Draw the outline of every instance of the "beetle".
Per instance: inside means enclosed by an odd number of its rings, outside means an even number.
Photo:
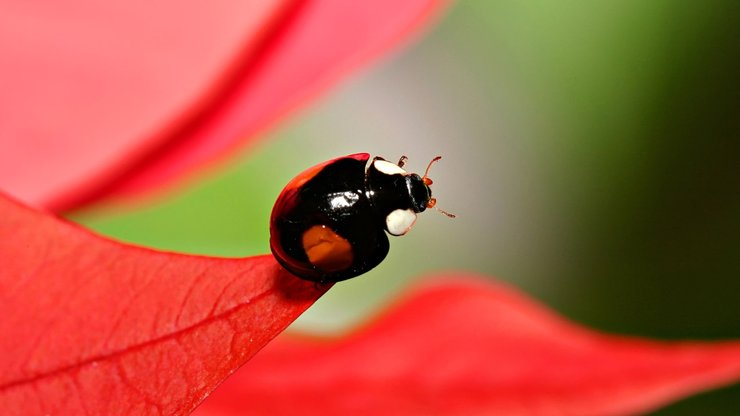
[[[273,255],[283,267],[300,278],[321,284],[346,280],[364,273],[378,265],[386,256],[389,250],[389,241],[386,233],[396,236],[406,235],[416,220],[417,214],[435,206],[436,201],[431,192],[432,181],[428,176],[429,168],[442,157],[435,157],[429,164],[423,176],[405,171],[406,156],[402,156],[396,164],[375,156],[367,167],[370,153],[358,153],[323,162],[304,171],[289,182],[280,194],[273,208],[270,220],[270,245]],[[437,208],[441,212],[450,217],[455,216]]]

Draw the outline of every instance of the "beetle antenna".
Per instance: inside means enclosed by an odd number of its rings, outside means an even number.
[[[426,169],[423,178],[422,176],[422,181],[428,186],[432,185],[432,180],[428,176],[431,166],[442,158],[441,156],[436,156],[431,160]],[[436,198],[431,198],[427,204],[427,208],[435,208],[439,212],[444,215],[450,218],[456,218],[456,215],[448,212],[436,207]]]
[[[433,158],[428,165],[423,176],[423,178],[428,178],[428,174],[432,165],[436,162],[440,160],[441,160],[442,157],[441,156],[437,156]]]
[[[456,215],[443,210],[439,208],[436,208],[437,211],[446,216],[450,218],[456,218]]]
[[[429,171],[432,165],[433,164],[441,159],[441,156],[437,156],[431,160],[426,169],[423,177],[422,178],[423,183],[428,186],[432,185],[434,183],[433,182],[428,176]]]
[[[430,198],[430,199],[427,204],[427,208],[434,208],[439,212],[444,215],[445,215],[450,218],[456,218],[456,215],[443,210],[435,206],[437,201],[436,198]]]

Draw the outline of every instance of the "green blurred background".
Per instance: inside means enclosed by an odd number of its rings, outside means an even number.
[[[381,266],[360,278],[337,285],[295,325],[304,330],[330,332],[344,329],[370,316],[411,281],[446,271],[471,271],[514,284],[571,319],[604,331],[668,339],[698,338],[705,339],[740,338],[740,74],[740,2],[734,1],[487,1],[461,1],[421,41],[346,82],[312,106],[268,134],[260,144],[194,181],[136,207],[100,206],[70,215],[74,220],[119,239],[170,250],[224,256],[244,256],[269,252],[267,225],[272,204],[284,184],[304,168],[335,156],[364,151],[394,159],[403,154],[410,156],[409,169],[421,171],[436,153],[445,157],[431,172],[440,207],[459,215],[454,221],[433,212],[423,215],[410,235],[393,240],[390,255]],[[740,386],[691,398],[662,410],[660,414],[740,414]]]

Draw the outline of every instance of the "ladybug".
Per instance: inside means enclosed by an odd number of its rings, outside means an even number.
[[[272,253],[281,265],[295,275],[303,279],[320,283],[338,282],[363,274],[378,265],[386,256],[389,250],[389,242],[386,232],[397,237],[406,234],[414,224],[417,214],[435,206],[436,200],[431,196],[429,168],[442,157],[435,157],[429,164],[423,176],[405,171],[403,167],[408,158],[403,156],[396,165],[380,157],[374,157],[368,167],[369,153],[357,153],[324,162],[308,169],[291,180],[280,194],[273,208],[270,221],[270,244]],[[454,215],[439,210],[450,218]]]

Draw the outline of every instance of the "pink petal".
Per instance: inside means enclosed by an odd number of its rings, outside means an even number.
[[[492,283],[464,278],[457,280],[442,280],[417,289],[379,319],[359,331],[335,340],[283,337],[275,341],[219,388],[195,413],[200,416],[247,414],[357,415],[396,414],[613,415],[642,413],[691,394],[740,379],[740,342],[663,342],[599,334],[570,323],[511,289]]]
[[[84,229],[14,203],[0,194],[0,353],[0,415],[164,415],[187,414],[226,377],[250,358],[316,300],[327,288],[297,279],[282,269],[271,256],[236,259],[223,259],[165,253],[117,243],[92,234]]]
[[[0,89],[3,93],[0,114],[0,188],[27,202],[59,211],[107,194],[124,195],[139,193],[173,179],[253,138],[254,134],[369,59],[394,46],[439,8],[440,0],[345,2],[333,0],[271,1],[163,2],[98,3],[87,0],[74,0],[61,5],[51,2],[22,2],[5,7],[0,15]]]

